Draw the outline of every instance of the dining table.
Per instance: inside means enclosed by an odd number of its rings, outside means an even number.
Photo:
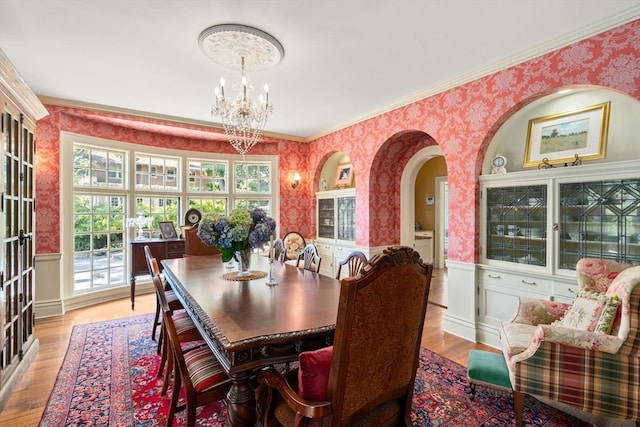
[[[239,277],[234,263],[223,263],[221,255],[197,256],[163,260],[165,280],[175,293],[210,348],[232,381],[232,386],[227,395],[227,426],[254,426],[256,421],[255,376],[260,369],[297,360],[299,353],[332,345],[339,302],[340,280],[313,272],[254,253],[251,260],[250,277]]]

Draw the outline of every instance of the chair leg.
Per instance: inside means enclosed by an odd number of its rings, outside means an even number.
[[[514,390],[513,395],[514,406],[515,418],[516,427],[523,427],[523,420],[524,400],[525,394]]]
[[[186,407],[186,422],[185,427],[194,427],[196,419],[196,408],[197,404],[195,396],[187,396],[186,399],[187,400]]]
[[[169,383],[171,379],[171,375],[174,374],[174,383],[176,382],[175,377],[178,377],[177,373],[174,373],[174,356],[172,351],[168,351],[167,358],[166,368],[164,373],[163,384],[161,391],[161,396],[166,395]],[[175,383],[174,386],[175,388]]]
[[[171,399],[170,407],[167,419],[167,426],[173,426],[173,422],[174,420],[178,401],[181,387],[181,380],[179,372],[176,372],[174,376],[174,381]]]
[[[152,340],[155,340],[156,333],[157,327],[160,323],[159,321],[160,315],[160,305],[156,298],[156,308],[152,330]]]
[[[157,354],[161,354],[161,353],[163,346],[164,333],[160,333],[158,338],[157,353]],[[164,329],[162,323],[160,323],[161,330],[163,330]]]
[[[159,377],[163,374],[165,366],[167,362],[169,349],[168,350],[167,345],[163,345],[161,351],[161,358],[159,367],[157,372],[157,376]],[[160,334],[161,338],[165,333],[164,327],[161,326]]]

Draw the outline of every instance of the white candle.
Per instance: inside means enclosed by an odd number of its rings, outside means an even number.
[[[269,252],[270,260],[273,261],[274,259],[274,243],[273,234],[270,238]]]

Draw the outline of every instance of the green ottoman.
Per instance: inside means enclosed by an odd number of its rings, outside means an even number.
[[[496,388],[502,391],[512,392],[512,387],[506,362],[502,354],[478,350],[472,350],[469,352],[468,363],[467,377],[471,392],[471,399],[475,397],[475,389],[477,384]]]

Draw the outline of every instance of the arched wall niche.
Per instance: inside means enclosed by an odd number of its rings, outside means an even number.
[[[327,191],[336,189],[334,186],[335,176],[337,171],[338,165],[346,163],[351,163],[349,156],[345,153],[341,151],[336,151],[329,153],[321,159],[316,170],[316,175],[314,181],[314,191]],[[355,187],[357,178],[357,170],[352,170],[353,178],[351,187]]]
[[[611,102],[608,135],[605,158],[587,161],[583,164],[621,161],[640,158],[637,139],[640,132],[640,102],[626,94],[605,87],[589,86],[567,86],[533,96],[511,109],[495,126],[496,130],[494,134],[489,133],[487,138],[490,139],[482,165],[482,174],[489,174],[491,170],[491,160],[497,153],[507,157],[506,172],[513,172],[533,169],[524,167],[524,160],[529,120],[561,113],[567,113],[605,102]],[[563,89],[572,89],[567,93],[557,93]]]

